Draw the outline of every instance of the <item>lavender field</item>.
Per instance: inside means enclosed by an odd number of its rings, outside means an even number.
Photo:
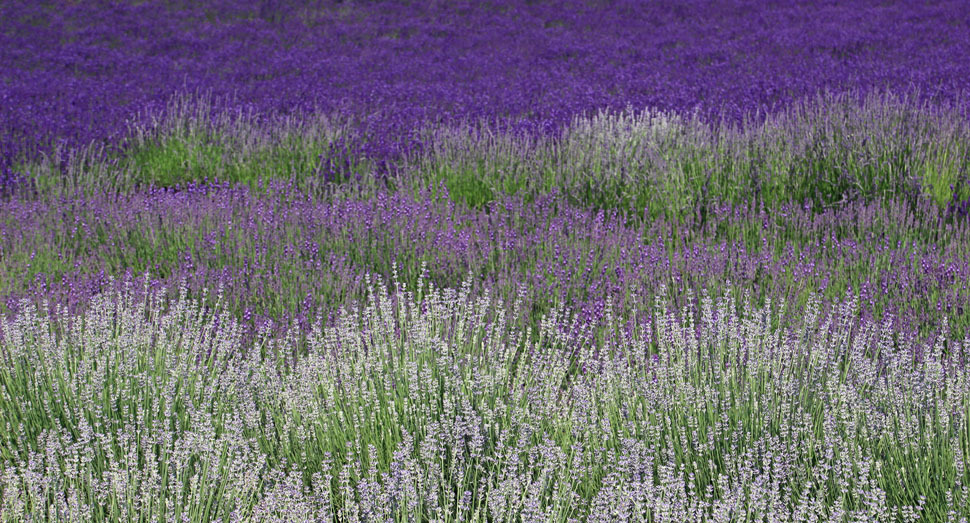
[[[963,1],[549,1],[263,0],[29,1],[0,2],[0,521],[277,522],[969,521],[970,502],[970,10]]]

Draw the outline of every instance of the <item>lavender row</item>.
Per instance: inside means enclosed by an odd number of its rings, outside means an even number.
[[[890,313],[898,330],[923,341],[938,334],[942,315],[949,316],[954,333],[970,333],[970,246],[967,225],[943,224],[944,213],[925,199],[914,212],[903,202],[852,203],[840,208],[822,209],[789,205],[770,211],[758,206],[718,206],[680,221],[664,219],[629,221],[618,213],[578,208],[561,195],[549,195],[528,203],[513,196],[479,210],[455,204],[441,187],[438,195],[378,192],[375,197],[318,200],[288,184],[273,182],[259,192],[242,185],[189,186],[180,190],[0,202],[0,287],[6,312],[11,313],[22,296],[67,307],[72,312],[109,283],[148,273],[171,288],[183,281],[192,292],[222,287],[227,305],[251,331],[271,320],[282,330],[295,321],[307,330],[316,311],[328,312],[364,297],[363,275],[371,272],[391,279],[395,264],[400,278],[413,287],[422,275],[440,286],[452,286],[471,275],[475,290],[510,300],[525,286],[529,322],[558,304],[578,309],[591,321],[602,316],[608,298],[622,312],[647,305],[662,284],[671,289],[669,306],[684,307],[683,295],[706,289],[713,293],[731,286],[751,289],[759,305],[769,298],[788,302],[785,318],[798,318],[810,292],[818,292],[826,302],[849,293],[859,296],[862,318],[880,320]],[[639,303],[629,294],[641,288]]]
[[[333,327],[313,329],[303,350],[287,338],[261,338],[244,351],[239,325],[220,305],[210,310],[181,290],[173,301],[149,290],[96,296],[84,316],[49,315],[27,303],[12,323],[0,319],[0,384],[0,521],[153,519],[183,521],[671,521],[962,521],[968,517],[970,375],[963,361],[970,346],[943,336],[922,348],[925,357],[914,363],[912,347],[895,339],[891,325],[858,320],[853,297],[824,314],[813,297],[796,328],[779,330],[770,325],[778,310],[732,299],[730,292],[697,295],[698,315],[678,313],[656,300],[651,318],[606,315],[598,342],[590,338],[587,323],[559,308],[542,318],[535,339],[518,328],[524,297],[513,303],[471,295],[471,285],[442,289],[425,283],[414,289],[396,281],[396,291],[368,280],[368,298],[360,307],[344,308]],[[628,320],[636,327],[627,335],[618,327]]]
[[[422,134],[423,149],[404,160],[404,184],[414,180],[420,185],[444,183],[465,202],[476,206],[508,193],[529,197],[558,189],[585,207],[615,209],[634,215],[680,217],[701,207],[758,201],[774,209],[778,204],[811,202],[819,206],[837,206],[846,202],[903,199],[913,204],[921,197],[929,198],[955,218],[966,219],[970,210],[970,127],[954,106],[922,104],[917,97],[900,96],[892,92],[835,94],[825,91],[760,120],[747,120],[739,124],[712,124],[695,115],[687,117],[653,108],[606,111],[575,116],[559,135],[536,138],[499,132],[489,127],[430,128]]]
[[[219,98],[236,97],[230,108],[248,107],[268,115],[314,110],[360,117],[377,153],[388,157],[407,150],[412,130],[426,123],[486,120],[538,135],[555,130],[579,113],[635,106],[687,114],[697,111],[710,121],[771,113],[827,87],[835,91],[888,89],[903,93],[918,88],[925,99],[965,104],[970,75],[965,57],[970,55],[970,19],[962,1],[919,3],[898,1],[802,2],[786,1],[754,6],[745,1],[633,2],[455,2],[220,1],[198,2],[162,1],[83,4],[67,1],[6,1],[0,8],[0,154],[5,163],[59,147],[85,147],[92,141],[117,147],[133,115],[162,107],[178,92],[209,92]]]
[[[478,208],[512,193],[528,200],[557,191],[584,208],[615,209],[632,218],[677,218],[724,203],[739,205],[763,201],[768,208],[809,201],[817,207],[839,206],[848,201],[906,200],[915,212],[918,199],[927,198],[946,211],[948,222],[965,221],[970,214],[970,126],[953,106],[934,105],[890,92],[833,94],[824,92],[762,120],[735,125],[713,125],[698,118],[647,108],[575,116],[559,133],[540,137],[504,132],[494,125],[432,125],[419,129],[407,152],[392,160],[382,159],[373,138],[361,131],[358,118],[309,112],[277,117],[252,111],[217,112],[220,103],[207,96],[179,96],[161,111],[147,113],[148,123],[130,127],[124,153],[112,153],[94,144],[82,149],[58,148],[49,156],[23,165],[22,184],[8,183],[0,192],[19,197],[105,191],[126,193],[152,186],[170,187],[214,181],[246,184],[253,188],[268,180],[286,180],[321,199],[350,189],[363,198],[383,188],[412,192],[444,183],[454,201]]]

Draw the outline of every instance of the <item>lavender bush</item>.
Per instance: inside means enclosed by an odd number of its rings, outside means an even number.
[[[111,297],[98,295],[84,318],[43,314],[28,305],[15,322],[3,322],[2,415],[2,519],[57,519],[317,521],[425,520],[466,521],[771,520],[954,520],[970,513],[966,492],[970,376],[953,354],[970,351],[970,338],[943,354],[943,336],[916,363],[892,338],[890,326],[857,320],[854,300],[823,316],[813,297],[800,330],[771,330],[772,306],[760,310],[730,298],[701,296],[698,310],[669,311],[657,300],[653,322],[639,322],[630,337],[616,330],[613,314],[572,334],[577,318],[559,309],[542,319],[536,342],[514,327],[522,299],[509,306],[486,296],[473,300],[467,282],[458,290],[423,284],[412,292],[398,281],[394,292],[377,281],[363,307],[344,309],[335,327],[313,329],[306,352],[296,352],[289,338],[262,338],[250,351],[239,351],[239,324],[220,307],[207,312],[182,289],[174,301],[149,291],[135,301],[130,288]]]
[[[479,208],[509,193],[531,199],[557,190],[584,207],[616,209],[635,218],[664,216],[682,218],[699,207],[762,201],[771,206],[808,200],[820,206],[833,206],[852,200],[906,199],[913,205],[922,196],[965,219],[970,201],[970,126],[951,106],[932,105],[889,93],[825,93],[766,118],[737,125],[711,124],[694,116],[651,110],[604,111],[576,117],[557,134],[537,135],[508,133],[489,125],[425,126],[409,144],[408,152],[394,159],[381,158],[353,119],[310,112],[270,118],[251,111],[215,112],[220,103],[207,96],[179,96],[161,110],[143,118],[149,123],[131,125],[126,135],[127,150],[121,154],[106,155],[103,148],[59,149],[19,167],[30,174],[33,190],[44,194],[106,191],[115,193],[153,186],[172,187],[211,181],[242,182],[253,188],[261,181],[282,178],[317,196],[332,196],[334,187],[350,181],[358,195],[371,197],[378,188],[407,189],[415,195],[423,188],[444,183],[453,199]]]
[[[194,297],[204,288],[224,287],[226,303],[251,333],[271,320],[284,330],[294,319],[307,329],[310,314],[320,307],[332,313],[343,303],[367,298],[362,276],[370,272],[390,277],[392,263],[398,262],[401,279],[413,287],[423,273],[438,286],[455,286],[471,272],[476,295],[484,290],[512,302],[521,283],[529,284],[526,319],[536,327],[539,315],[557,305],[572,307],[592,319],[602,314],[608,297],[619,312],[649,305],[654,297],[643,293],[636,304],[629,293],[632,286],[670,287],[669,306],[680,308],[683,293],[718,292],[731,282],[750,291],[759,306],[767,297],[790,304],[782,317],[798,319],[810,292],[818,292],[826,302],[843,298],[848,291],[860,297],[860,313],[879,322],[889,312],[899,332],[920,341],[933,340],[939,332],[941,313],[949,317],[954,334],[970,336],[970,272],[967,224],[942,225],[945,214],[926,200],[913,212],[904,202],[859,202],[836,209],[788,205],[773,210],[751,206],[720,205],[678,221],[662,219],[628,222],[617,212],[593,211],[576,206],[560,195],[543,196],[530,203],[510,196],[481,210],[469,209],[426,190],[415,198],[406,193],[379,191],[367,199],[317,200],[283,182],[273,182],[263,195],[244,186],[188,186],[178,192],[160,191],[0,203],[6,221],[0,223],[0,245],[6,261],[0,268],[4,312],[12,313],[21,297],[65,306],[73,313],[106,288],[108,279],[150,273],[172,289],[183,279]]]

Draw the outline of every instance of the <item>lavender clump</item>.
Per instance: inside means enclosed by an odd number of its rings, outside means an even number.
[[[851,292],[860,298],[860,315],[879,321],[890,315],[898,332],[919,342],[933,339],[939,331],[941,312],[949,316],[954,334],[970,334],[968,242],[966,224],[940,225],[944,212],[925,200],[912,212],[904,202],[857,202],[826,210],[790,203],[774,210],[749,205],[715,204],[684,219],[628,220],[619,213],[584,209],[558,193],[527,202],[518,197],[505,197],[482,210],[470,209],[424,190],[417,195],[380,190],[372,198],[317,199],[281,182],[272,182],[266,195],[239,185],[189,185],[177,192],[158,190],[115,196],[109,194],[1,202],[0,245],[6,261],[0,268],[0,309],[12,314],[23,297],[65,306],[78,313],[91,296],[109,288],[109,279],[121,282],[150,270],[157,286],[176,287],[182,280],[195,296],[205,287],[223,287],[228,307],[243,320],[249,334],[272,321],[280,331],[296,321],[305,333],[317,310],[328,316],[341,304],[367,298],[362,276],[370,271],[391,278],[391,264],[397,261],[402,280],[413,287],[424,270],[438,286],[455,286],[470,272],[476,276],[473,292],[487,290],[512,302],[520,284],[528,284],[526,321],[536,326],[537,314],[559,304],[581,310],[590,319],[600,316],[608,298],[621,313],[651,305],[652,296],[641,295],[636,303],[628,290],[638,285],[670,287],[669,305],[680,308],[682,293],[719,292],[729,280],[752,291],[759,304],[769,297],[787,302],[784,319],[798,319],[810,292],[818,292],[828,303]]]
[[[658,297],[652,322],[636,317],[633,337],[624,339],[610,310],[601,343],[569,330],[581,320],[562,309],[542,318],[536,342],[514,326],[523,306],[471,295],[468,281],[458,289],[443,289],[426,282],[412,291],[402,284],[394,291],[368,277],[369,299],[358,307],[344,308],[334,327],[314,327],[305,352],[294,351],[292,339],[263,336],[249,351],[239,351],[240,325],[220,307],[208,310],[182,287],[174,300],[147,288],[95,296],[87,313],[75,321],[39,311],[27,302],[15,322],[2,321],[3,391],[2,514],[3,520],[154,517],[163,519],[283,521],[418,520],[670,520],[949,519],[970,512],[966,495],[968,373],[955,356],[970,348],[941,335],[918,362],[893,337],[890,325],[857,320],[857,300],[849,299],[826,315],[813,295],[802,329],[771,329],[775,306],[758,309],[729,297],[699,296],[699,314],[667,309]]]

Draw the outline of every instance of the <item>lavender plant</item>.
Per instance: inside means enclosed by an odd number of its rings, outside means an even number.
[[[239,350],[239,323],[220,306],[208,311],[182,287],[173,301],[147,289],[136,300],[131,289],[95,297],[86,316],[50,315],[28,305],[14,322],[3,321],[0,462],[2,519],[250,521],[355,521],[388,520],[490,521],[857,520],[953,520],[970,514],[966,493],[970,379],[955,355],[970,350],[970,338],[959,344],[942,335],[917,362],[893,339],[890,325],[858,320],[854,299],[823,315],[813,297],[800,329],[772,330],[769,319],[778,309],[701,295],[698,309],[669,310],[657,299],[653,322],[634,315],[635,331],[624,335],[610,311],[602,322],[589,325],[561,308],[544,317],[535,342],[515,327],[522,296],[511,307],[489,296],[472,298],[467,280],[459,289],[440,289],[425,281],[413,291],[397,281],[394,290],[368,278],[369,299],[358,307],[344,308],[335,327],[315,327],[305,351],[296,350],[289,338],[262,338],[250,351]]]
[[[503,194],[522,194],[529,198],[557,189],[584,207],[619,210],[638,219],[647,208],[649,217],[682,217],[700,207],[763,201],[771,209],[780,204],[811,201],[817,206],[834,206],[849,200],[881,200],[930,198],[943,208],[970,202],[970,131],[964,118],[951,107],[929,106],[888,93],[856,93],[844,94],[825,93],[793,105],[786,111],[740,125],[710,124],[697,117],[652,110],[602,111],[592,116],[578,116],[555,137],[517,137],[485,129],[429,130],[421,141],[429,145],[407,162],[419,186],[446,182],[452,194],[476,206]]]
[[[170,187],[207,182],[245,183],[252,188],[276,178],[290,181],[305,192],[329,198],[337,185],[350,180],[357,195],[371,197],[380,189],[403,189],[417,195],[423,188],[445,184],[453,200],[480,208],[509,194],[531,199],[554,192],[565,194],[576,204],[597,209],[618,209],[632,219],[663,216],[683,219],[686,214],[723,203],[765,202],[768,207],[811,200],[816,206],[832,206],[855,200],[868,201],[906,199],[914,209],[919,198],[929,198],[943,209],[958,210],[964,219],[970,200],[970,128],[953,106],[932,105],[892,93],[825,94],[799,102],[785,112],[737,125],[707,123],[698,117],[653,110],[602,111],[592,116],[577,116],[556,135],[511,134],[493,125],[426,126],[389,160],[387,150],[353,119],[310,112],[274,118],[261,116],[252,109],[221,113],[218,108],[229,103],[204,96],[179,95],[163,109],[135,119],[126,136],[124,153],[107,154],[103,148],[60,150],[18,167],[31,175],[33,189],[46,195],[104,190],[119,193],[152,186]]]
[[[860,297],[860,314],[880,322],[887,313],[895,318],[895,329],[924,342],[939,334],[941,313],[949,316],[955,334],[969,333],[967,225],[940,225],[944,216],[933,203],[924,201],[913,213],[904,202],[854,203],[838,210],[788,205],[772,211],[758,207],[721,205],[682,221],[660,219],[628,224],[620,214],[582,209],[561,196],[542,197],[529,204],[513,196],[479,211],[424,192],[416,199],[405,193],[380,192],[368,199],[319,200],[289,185],[276,181],[262,194],[242,186],[188,186],[180,192],[162,191],[0,203],[5,220],[0,223],[0,248],[6,263],[0,266],[0,284],[5,312],[12,313],[21,297],[65,306],[76,314],[92,295],[107,289],[107,278],[147,272],[171,288],[184,279],[194,297],[205,287],[224,287],[227,305],[253,332],[270,319],[283,329],[294,319],[307,328],[311,313],[320,307],[330,313],[346,302],[366,298],[362,275],[372,272],[390,278],[392,263],[397,262],[402,280],[414,287],[424,271],[438,286],[456,286],[469,272],[475,276],[475,294],[487,289],[500,298],[513,301],[520,283],[529,284],[527,320],[536,328],[539,315],[560,304],[594,317],[601,314],[608,297],[619,311],[648,306],[653,297],[642,294],[635,305],[628,290],[638,285],[670,287],[669,306],[680,308],[683,293],[720,292],[729,281],[751,290],[758,306],[767,298],[789,303],[783,317],[797,320],[810,292],[818,292],[827,304],[851,292]]]

